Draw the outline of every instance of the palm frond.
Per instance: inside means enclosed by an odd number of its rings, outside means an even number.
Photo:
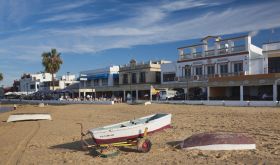
[[[0,73],[0,81],[4,80],[3,79],[3,75],[4,74]]]

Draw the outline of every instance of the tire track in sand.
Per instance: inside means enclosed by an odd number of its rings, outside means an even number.
[[[21,141],[20,142],[17,146],[16,148],[10,156],[6,164],[20,164],[20,162],[28,145],[32,139],[36,134],[39,131],[40,127],[40,122],[38,121],[36,121],[37,125],[31,132],[30,130],[30,133],[26,135],[26,137]]]
[[[12,123],[8,125],[2,125],[0,128],[0,137],[2,136],[6,136],[4,135],[9,134],[9,132],[13,131],[14,125],[15,127],[14,123]]]

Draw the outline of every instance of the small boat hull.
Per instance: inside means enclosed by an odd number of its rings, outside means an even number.
[[[247,150],[256,149],[256,145],[254,140],[250,137],[243,133],[222,132],[212,132],[208,133],[202,133],[194,135],[186,139],[180,144],[180,148],[189,150],[193,149],[206,150]]]
[[[52,120],[52,119],[50,114],[12,114],[14,115],[10,115],[7,121],[8,122],[24,121],[39,120]]]
[[[146,127],[148,130],[147,134],[149,134],[160,131],[164,129],[172,127],[171,126],[171,114],[155,114],[153,115],[147,116],[142,118],[131,121],[127,121],[125,122],[112,125],[101,128],[94,129],[89,131],[94,139],[96,144],[104,144],[115,143],[134,139],[143,137]],[[161,117],[153,119],[149,121],[148,120],[152,118],[157,115]],[[147,120],[149,122],[143,122],[137,123],[137,121],[144,121]],[[130,126],[118,127],[118,126],[121,125],[128,125]],[[132,126],[128,124],[133,123]]]

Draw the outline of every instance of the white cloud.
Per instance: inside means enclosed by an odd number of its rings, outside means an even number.
[[[7,24],[11,24],[14,26],[19,26],[21,22],[23,22],[26,18],[32,14],[33,11],[34,13],[37,9],[32,8],[34,4],[35,5],[36,5],[40,2],[37,0],[0,0],[0,29],[1,31],[6,30],[7,26]]]
[[[88,5],[94,2],[93,0],[77,0],[79,1],[74,1],[73,3],[73,0],[70,4],[69,2],[66,3],[62,2],[64,3],[60,3],[54,4],[54,6],[52,7],[47,9],[46,13],[60,12],[72,10],[83,6]]]
[[[198,7],[207,6],[215,6],[223,3],[225,2],[215,2],[207,1],[209,2],[198,0],[187,0],[185,1],[173,1],[166,3],[165,3],[159,7],[162,8],[160,9],[167,11],[175,11],[187,9]]]
[[[64,14],[59,14],[51,16],[47,18],[44,18],[38,21],[39,22],[53,22],[57,21],[62,22],[78,22],[94,19],[95,15],[91,14],[83,13],[62,13]]]

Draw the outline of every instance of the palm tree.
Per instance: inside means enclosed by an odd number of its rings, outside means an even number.
[[[3,75],[4,74],[0,73],[0,81],[4,80],[3,79]]]
[[[61,58],[60,59],[60,54],[62,53],[58,53],[56,49],[51,49],[51,52],[46,52],[42,53],[42,64],[45,68],[45,72],[51,73],[52,75],[52,81],[53,91],[54,89],[54,74],[57,73],[60,68],[60,66],[63,62]]]

